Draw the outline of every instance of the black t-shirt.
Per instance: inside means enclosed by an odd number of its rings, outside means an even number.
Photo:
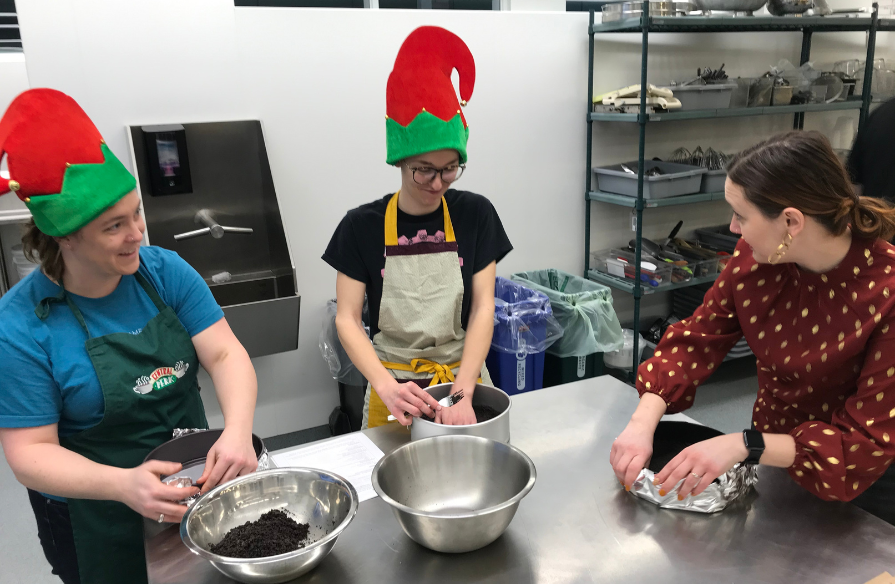
[[[891,202],[895,202],[895,147],[893,143],[895,135],[895,98],[878,107],[869,117],[857,136],[848,160],[848,168],[853,182],[862,186],[862,195],[886,199]]]
[[[365,284],[369,303],[371,338],[379,332],[378,321],[383,285],[383,272],[385,265],[385,212],[392,195],[387,196],[349,211],[338,226],[322,258],[336,270]],[[457,241],[464,287],[461,320],[463,328],[467,327],[471,302],[472,276],[494,261],[499,261],[513,249],[497,213],[490,201],[481,195],[450,189],[444,195]],[[408,215],[399,209],[397,225],[399,244],[420,242],[420,237],[433,236],[444,229],[443,210],[441,204],[436,212],[420,216]]]

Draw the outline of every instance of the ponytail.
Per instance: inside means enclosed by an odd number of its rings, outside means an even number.
[[[885,200],[871,197],[860,196],[856,197],[857,202],[851,204],[850,213],[851,217],[850,221],[853,234],[858,237],[863,238],[890,240],[895,236],[895,207]]]
[[[25,233],[22,238],[24,254],[30,261],[41,264],[43,271],[52,279],[59,283],[64,273],[64,263],[59,244],[54,237],[45,234],[38,229],[32,219],[26,226]]]

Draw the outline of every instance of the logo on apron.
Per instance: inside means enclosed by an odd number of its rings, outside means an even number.
[[[139,394],[144,395],[154,390],[159,390],[174,384],[180,378],[185,374],[190,365],[180,360],[173,368],[169,367],[164,367],[158,368],[148,376],[143,376],[137,379],[134,387],[134,391]]]

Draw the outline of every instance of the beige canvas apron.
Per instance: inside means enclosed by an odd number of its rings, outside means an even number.
[[[383,286],[378,325],[380,330],[373,338],[373,345],[379,359],[394,377],[401,380],[424,380],[423,386],[452,381],[460,365],[466,334],[461,325],[461,316],[464,287],[457,245],[446,200],[442,198],[445,242],[426,242],[402,246],[398,244],[397,222],[399,193],[395,193],[388,204],[385,216],[385,263]],[[368,383],[362,428],[374,427],[385,424],[390,413],[374,389]],[[483,364],[481,376],[485,384],[492,383]]]

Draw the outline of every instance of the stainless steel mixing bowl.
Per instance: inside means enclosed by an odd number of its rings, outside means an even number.
[[[423,546],[436,551],[454,553],[469,552],[486,546],[502,535],[514,516],[520,502],[532,489],[536,480],[536,469],[530,458],[517,448],[505,443],[475,436],[451,435],[429,438],[405,444],[381,459],[373,469],[372,485],[384,502],[391,506],[400,525],[408,536]]]
[[[245,583],[283,583],[304,574],[320,563],[332,549],[338,537],[354,518],[358,505],[358,495],[353,486],[340,476],[321,470],[305,468],[278,468],[246,475],[213,489],[199,499],[185,514],[180,525],[181,539],[192,552],[210,561],[213,566],[230,578]],[[264,513],[274,509],[289,511],[297,522],[310,524],[309,538],[313,543],[293,552],[265,558],[245,559],[224,557],[207,551],[210,545],[219,543],[232,528],[257,519]]]
[[[498,388],[482,384],[477,384],[472,399],[473,406],[490,406],[500,413],[493,419],[483,422],[469,425],[449,426],[428,421],[421,418],[415,418],[411,426],[411,440],[414,441],[435,436],[460,434],[465,435],[479,436],[503,442],[510,442],[510,424],[509,419],[511,404],[510,396]],[[425,388],[425,390],[437,400],[440,400],[448,395],[454,383],[444,383]]]
[[[744,12],[748,14],[760,9],[767,3],[767,0],[694,0],[699,9],[705,11],[725,11]]]

